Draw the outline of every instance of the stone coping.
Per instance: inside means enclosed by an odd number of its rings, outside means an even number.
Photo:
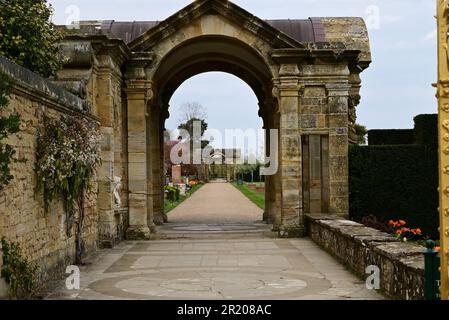
[[[8,59],[0,55],[0,71],[11,77],[15,82],[15,89],[23,94],[27,95],[36,100],[43,100],[45,104],[55,108],[64,109],[63,111],[73,111],[87,114],[89,107],[87,102],[58,85],[25,68],[14,63]]]
[[[343,219],[339,217],[322,214],[306,215],[307,235],[321,247],[340,261],[349,269],[363,279],[367,278],[366,268],[373,265],[380,268],[380,289],[387,297],[395,299],[414,300],[424,299],[424,254],[425,248],[417,245],[402,242],[391,235],[355,222]]]

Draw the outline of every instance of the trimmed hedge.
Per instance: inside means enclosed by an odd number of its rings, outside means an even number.
[[[423,114],[415,117],[414,119],[415,125],[414,136],[415,143],[418,144],[427,145],[432,147],[437,148],[438,144],[438,114]]]
[[[408,145],[412,144],[429,145],[438,145],[438,114],[424,114],[414,117],[415,129],[384,129],[368,130],[368,145]]]
[[[364,216],[373,215],[385,221],[392,219],[405,219],[410,227],[420,227],[424,233],[438,238],[438,194],[437,190],[438,180],[437,168],[435,164],[435,157],[429,157],[428,147],[416,145],[402,145],[400,146],[351,146],[349,155],[350,159],[349,165],[350,179],[350,217],[359,222]]]
[[[437,189],[439,181],[438,174],[438,116],[434,113],[415,116],[415,130],[369,130],[369,146],[351,146],[349,153],[350,215],[352,219],[359,221],[366,216],[373,215],[385,221],[391,219],[403,219],[407,221],[409,226],[422,228],[424,233],[437,239],[439,220],[438,206],[439,202]]]
[[[368,141],[369,145],[404,145],[413,144],[415,139],[415,134],[413,129],[394,129],[390,130],[368,130]]]

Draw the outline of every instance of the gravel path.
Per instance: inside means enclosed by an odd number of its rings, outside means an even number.
[[[208,183],[195,192],[192,196],[168,213],[169,222],[174,223],[179,223],[196,224],[200,223],[209,224],[234,223],[240,223],[244,224],[262,220],[263,210],[258,207],[254,204],[232,185],[228,183]]]

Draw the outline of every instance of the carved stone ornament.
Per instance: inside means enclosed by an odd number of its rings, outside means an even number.
[[[117,208],[121,207],[121,200],[120,193],[122,185],[121,178],[122,177],[114,176],[113,181],[112,179],[113,190],[114,202],[114,206]]]

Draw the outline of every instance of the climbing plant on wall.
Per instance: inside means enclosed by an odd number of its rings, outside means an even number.
[[[43,130],[39,133],[38,140],[36,171],[39,191],[43,192],[45,207],[47,211],[51,202],[56,199],[63,198],[67,216],[67,235],[71,236],[73,224],[76,223],[77,262],[80,262],[83,251],[81,236],[84,220],[84,200],[97,166],[100,162],[99,146],[101,137],[97,123],[90,119],[71,116],[62,116],[59,120],[45,118]],[[75,216],[78,211],[77,219]]]
[[[10,298],[14,298],[26,299],[31,298],[37,289],[37,278],[38,268],[36,264],[28,260],[23,254],[21,249],[17,243],[9,241],[3,236],[0,242],[2,247],[2,265],[0,269],[0,274],[9,285],[9,292]]]
[[[0,0],[0,55],[4,56],[18,64],[27,68],[45,77],[53,76],[60,67],[61,63],[60,49],[57,44],[62,38],[62,34],[50,20],[53,10],[46,0]]]
[[[19,131],[20,119],[18,115],[3,116],[2,114],[9,102],[9,96],[11,93],[13,85],[13,81],[8,76],[1,72],[0,73],[0,191],[14,178],[10,171],[10,165],[13,160],[13,157],[16,151],[9,145],[1,142],[11,134],[17,133]]]

